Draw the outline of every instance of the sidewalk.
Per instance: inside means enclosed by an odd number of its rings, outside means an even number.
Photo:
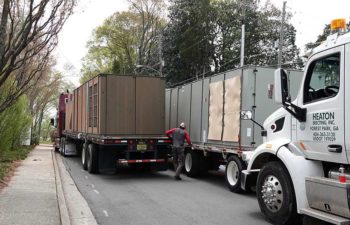
[[[16,170],[8,186],[0,194],[0,224],[13,225],[54,225],[97,224],[85,200],[77,189],[69,174],[66,170],[59,155],[53,152],[52,147],[48,145],[40,145],[35,148]]]
[[[15,225],[25,224],[30,225],[48,224],[57,225],[61,224],[56,191],[55,175],[51,152],[48,147],[38,146],[29,155],[16,170],[15,174],[12,178],[8,186],[0,194],[0,224]]]

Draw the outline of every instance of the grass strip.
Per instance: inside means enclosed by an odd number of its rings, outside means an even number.
[[[14,161],[23,160],[26,158],[29,153],[33,148],[33,146],[21,146],[17,148],[10,151],[2,152],[0,150],[0,181],[2,181],[6,175],[10,172],[11,166]]]

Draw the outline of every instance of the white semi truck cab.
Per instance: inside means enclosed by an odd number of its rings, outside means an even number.
[[[297,224],[303,220],[305,224],[311,223],[316,224],[328,223],[333,224],[350,224],[350,33],[345,33],[346,25],[345,19],[338,19],[331,22],[332,30],[336,30],[327,40],[310,52],[297,98],[292,101],[289,96],[288,77],[286,72],[282,69],[276,69],[275,74],[275,101],[283,106],[267,118],[263,124],[267,134],[262,145],[257,148],[251,156],[246,170],[242,174],[242,188],[246,189],[250,186],[256,186],[257,198],[261,210],[267,219],[274,224]]]

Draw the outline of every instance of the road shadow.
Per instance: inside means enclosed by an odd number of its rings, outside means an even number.
[[[165,171],[156,171],[144,170],[140,168],[131,168],[126,166],[117,168],[116,170],[110,171],[104,171],[96,175],[90,174],[90,176],[95,176],[96,178],[110,182],[129,181],[139,181],[152,183],[153,182],[157,182],[161,180],[165,182],[174,182],[174,169],[169,164],[169,169]],[[225,176],[225,167],[221,166],[219,170],[215,171],[209,171],[195,178],[188,177],[184,174],[181,175],[182,179],[181,183],[201,182],[206,184],[202,185],[211,185],[224,191],[229,191],[226,183]],[[71,161],[79,168],[81,163],[79,157],[67,157],[64,159]],[[241,193],[248,198],[256,199],[255,192],[251,191],[246,192]],[[68,168],[70,167],[65,163]]]
[[[139,169],[129,168],[118,168],[118,169],[112,172],[106,172],[99,174],[103,179],[118,179],[122,180],[133,179],[146,179],[150,178],[157,179],[172,178],[168,175],[158,171],[152,171]]]

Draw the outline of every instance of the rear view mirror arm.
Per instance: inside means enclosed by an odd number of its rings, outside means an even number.
[[[306,122],[306,114],[307,110],[306,108],[302,108],[290,102],[283,102],[283,106],[285,109],[287,111],[293,115],[299,122]]]
[[[264,130],[264,127],[259,123],[253,119],[251,118],[250,120],[257,125],[263,130]]]

